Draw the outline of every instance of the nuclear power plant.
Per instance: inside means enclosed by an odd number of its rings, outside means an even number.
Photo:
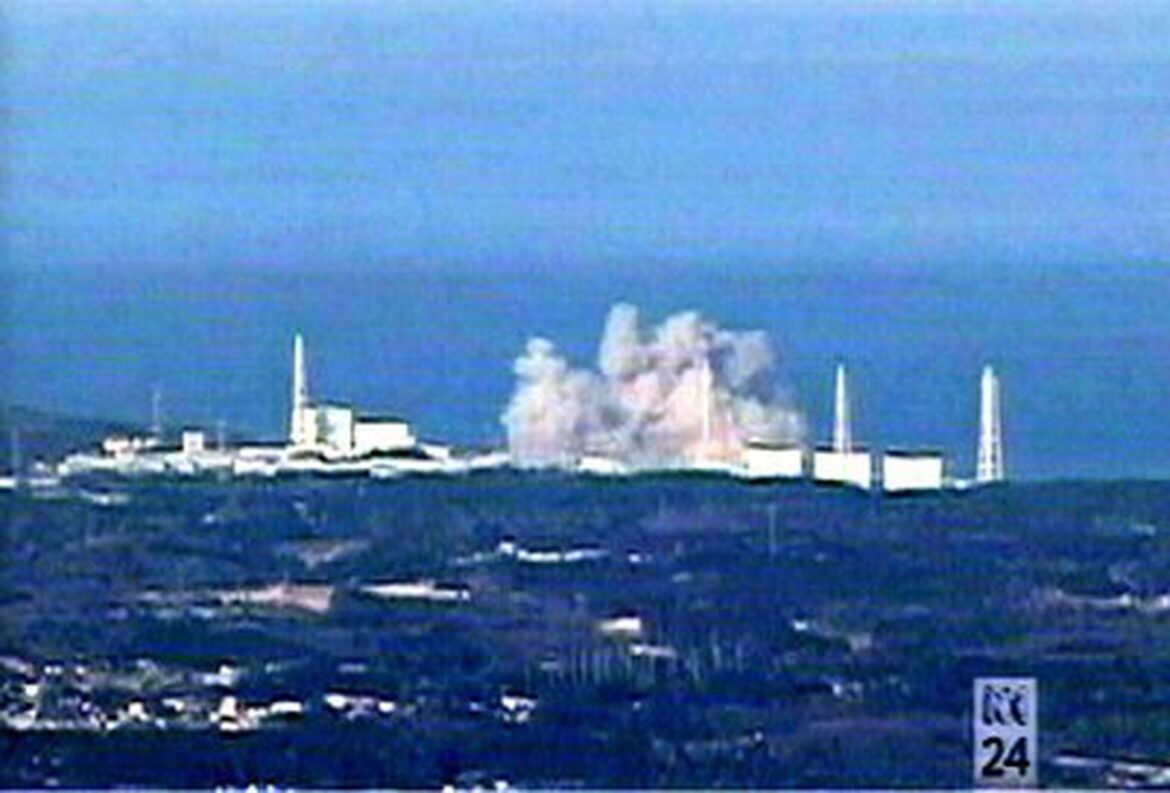
[[[347,404],[317,399],[311,393],[306,343],[299,332],[293,337],[290,400],[287,437],[283,442],[226,444],[221,434],[213,444],[202,429],[182,429],[174,446],[164,442],[156,396],[152,432],[148,437],[107,437],[99,452],[71,454],[56,469],[61,477],[83,474],[276,476],[281,474],[350,475],[390,478],[407,474],[457,474],[512,465],[507,452],[459,453],[447,445],[419,440],[408,421],[398,416],[366,414]],[[759,481],[804,480],[827,486],[907,494],[992,485],[1005,480],[1000,380],[991,366],[985,367],[981,375],[977,459],[974,479],[950,478],[943,453],[936,449],[891,448],[879,456],[855,439],[853,397],[847,367],[840,361],[835,370],[831,443],[811,446],[748,439],[735,459],[711,455],[713,425],[727,426],[728,412],[712,382],[711,363],[703,358],[696,380],[697,424],[701,433],[694,455],[655,472],[695,471]],[[601,477],[623,476],[652,470],[631,468],[626,462],[599,454],[584,454],[571,469],[580,474]]]
[[[809,478],[821,485],[848,487],[868,491],[877,487],[889,494],[907,494],[937,491],[949,488],[965,489],[975,486],[990,485],[1004,480],[999,380],[991,366],[985,367],[980,384],[979,440],[975,480],[952,478],[948,475],[944,453],[935,449],[888,448],[878,459],[866,447],[854,441],[852,399],[848,371],[843,363],[839,363],[835,372],[833,422],[831,443],[812,447],[811,454],[800,446],[781,446],[758,443],[749,444],[740,475],[750,479],[796,480]]]
[[[310,392],[306,346],[299,332],[293,338],[290,412],[287,439],[276,443],[247,443],[229,447],[221,439],[211,447],[203,430],[185,429],[180,434],[180,443],[171,447],[163,441],[157,420],[149,437],[114,437],[104,440],[100,453],[70,454],[57,469],[62,476],[96,473],[128,475],[183,475],[274,476],[282,474],[330,475],[363,475],[381,479],[410,474],[455,474],[507,465],[508,457],[501,453],[459,455],[448,446],[419,440],[407,420],[394,416],[376,416],[360,413],[347,404],[315,400]]]

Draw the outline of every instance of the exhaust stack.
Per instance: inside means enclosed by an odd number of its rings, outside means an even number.
[[[305,361],[304,346],[302,337],[299,333],[294,336],[293,360],[292,405],[290,423],[290,443],[294,446],[302,446],[311,445],[312,441],[307,413],[310,405],[308,389],[307,369]]]
[[[999,378],[991,366],[985,366],[982,373],[981,386],[980,428],[976,480],[979,485],[1003,481],[1005,477],[1002,438],[1001,391]]]
[[[833,451],[842,454],[848,454],[853,449],[850,403],[846,371],[844,364],[839,364],[836,373],[835,402],[835,415],[833,437]]]

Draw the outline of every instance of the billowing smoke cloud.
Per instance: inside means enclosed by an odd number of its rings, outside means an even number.
[[[804,419],[774,383],[775,357],[766,335],[758,331],[743,332],[723,330],[694,311],[675,314],[649,333],[642,332],[636,307],[620,303],[611,309],[600,346],[597,371],[572,367],[546,338],[532,338],[514,366],[518,385],[503,417],[514,462],[535,466],[569,466],[586,454],[604,455],[634,467],[679,465],[700,460],[739,461],[747,441],[791,442],[803,438]]]

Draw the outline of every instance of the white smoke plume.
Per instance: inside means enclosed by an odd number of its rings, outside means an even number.
[[[675,314],[648,333],[642,332],[636,307],[620,303],[611,309],[599,350],[597,371],[572,367],[548,339],[532,338],[514,366],[518,384],[502,419],[506,427],[511,455],[516,464],[535,466],[571,466],[585,454],[603,455],[634,467],[676,466],[699,461],[739,462],[748,441],[793,442],[803,439],[805,420],[774,382],[775,358],[765,333],[724,330],[692,311]]]

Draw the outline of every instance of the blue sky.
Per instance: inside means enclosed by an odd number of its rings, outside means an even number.
[[[10,264],[33,267],[238,265],[317,268],[402,262],[484,266],[682,261],[722,264],[916,264],[930,267],[1165,264],[1170,253],[1170,4],[1164,3],[345,3],[13,2],[5,3],[6,181],[3,206]]]

